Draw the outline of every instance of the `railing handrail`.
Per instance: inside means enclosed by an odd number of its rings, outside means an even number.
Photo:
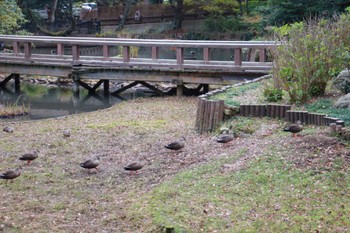
[[[45,64],[54,62],[63,64],[80,65],[110,66],[129,67],[131,66],[158,69],[161,67],[164,69],[177,67],[182,69],[203,70],[219,70],[226,71],[249,70],[253,67],[257,72],[271,69],[271,62],[266,62],[266,50],[277,46],[276,42],[272,41],[217,41],[175,40],[108,38],[90,37],[66,37],[34,36],[0,35],[0,40],[8,43],[12,43],[13,51],[9,53],[0,53],[0,60],[17,61],[27,63]],[[217,49],[232,49],[233,53],[229,59],[221,62],[221,64],[211,60],[210,50]],[[133,59],[131,47],[147,47],[151,48],[151,57],[140,60]],[[259,52],[259,61],[252,64],[242,61],[243,53],[243,49],[257,49]],[[102,56],[85,56],[81,55],[81,46],[102,46]],[[185,60],[185,48],[199,49],[203,49],[203,57],[195,62],[190,60]],[[164,64],[159,57],[159,48],[175,50],[175,54],[176,58]],[[43,44],[54,44],[56,48],[54,53],[44,55],[35,53],[34,47]],[[113,46],[121,46],[123,50],[121,58],[112,57],[108,48]],[[65,55],[65,47],[71,47],[71,55]]]
[[[117,38],[110,38],[88,37],[61,37],[39,36],[28,36],[6,35],[0,35],[0,41],[9,42],[17,41],[18,42],[36,43],[53,44],[61,43],[67,45],[97,45],[101,46],[105,45],[112,46],[138,46],[151,47],[155,46],[160,47],[172,47],[195,48],[257,48],[272,47],[276,46],[276,41],[218,41],[196,40],[171,40],[149,39],[139,39]]]

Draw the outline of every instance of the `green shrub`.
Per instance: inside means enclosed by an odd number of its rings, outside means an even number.
[[[275,88],[272,86],[267,86],[269,87],[265,87],[264,91],[263,89],[263,94],[266,101],[273,102],[277,102],[281,100],[282,100],[283,95],[283,91],[280,89]]]
[[[328,82],[344,68],[344,63],[340,55],[350,43],[350,14],[348,13],[334,18],[334,20],[309,20],[308,22],[296,23],[291,25],[287,25],[275,29],[276,37],[280,44],[276,49],[272,51],[273,54],[274,66],[272,71],[274,79],[275,87],[284,89],[289,95],[291,103],[304,103],[312,97],[324,94]]]

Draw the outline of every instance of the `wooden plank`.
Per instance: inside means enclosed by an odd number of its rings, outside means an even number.
[[[125,63],[129,63],[130,61],[130,46],[123,46],[123,62]]]
[[[57,55],[59,56],[63,56],[64,54],[64,44],[60,43],[57,43]]]
[[[209,105],[209,117],[208,128],[208,132],[212,132],[214,128],[214,119],[215,107],[215,103],[218,102],[214,100],[210,100],[208,101]]]
[[[13,52],[16,56],[17,55],[20,53],[20,42],[18,41],[14,41],[13,44]]]
[[[152,46],[151,53],[151,57],[153,61],[154,59],[154,61],[158,59],[159,54],[159,50],[157,46]]]
[[[210,56],[209,49],[210,48],[207,47],[203,48],[203,60],[205,64],[209,63],[210,58],[208,57]]]
[[[242,65],[242,48],[235,48],[234,51],[234,59],[235,65],[240,66]]]
[[[202,98],[198,98],[197,103],[196,119],[195,124],[195,128],[198,132],[199,131],[200,119],[201,119],[200,115],[202,114],[202,106],[203,108],[202,102],[203,102]]]
[[[25,59],[28,60],[31,58],[32,54],[32,44],[29,42],[25,42],[24,45],[24,49]]]
[[[78,45],[72,45],[72,54],[73,62],[75,61],[79,61],[80,57],[80,46]]]
[[[266,58],[266,52],[265,48],[259,48],[259,61],[261,62],[265,62]]]
[[[109,59],[110,56],[109,47],[108,45],[103,45],[103,56],[104,60],[105,60]]]
[[[210,112],[209,105],[209,101],[206,100],[205,103],[205,107],[203,117],[202,132],[206,132],[208,131],[209,117]]]
[[[177,47],[176,50],[176,57],[177,65],[183,65],[184,63],[184,48],[180,47]]]
[[[199,132],[201,135],[204,131],[204,119],[205,115],[206,103],[206,99],[202,98],[201,99],[200,105],[201,104],[199,119],[199,125],[198,123]]]
[[[212,131],[215,131],[221,122],[220,122],[219,118],[220,112],[219,114],[220,110],[220,102],[218,99],[216,102],[215,100],[214,109],[213,123],[213,127]]]

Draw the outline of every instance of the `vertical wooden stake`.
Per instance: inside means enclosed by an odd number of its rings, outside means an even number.
[[[184,63],[184,48],[180,47],[177,47],[176,49],[176,53],[177,65],[183,65]]]
[[[159,53],[159,48],[156,46],[152,46],[151,51],[151,57],[153,61],[154,59],[154,61],[158,59]]]
[[[130,61],[130,46],[123,46],[123,62],[125,63],[129,63]]]
[[[109,47],[108,45],[103,45],[103,54],[104,60],[108,60],[110,56]]]
[[[209,57],[209,48],[203,48],[203,59],[205,64],[209,63],[210,58]]]
[[[234,57],[235,65],[240,66],[242,65],[242,48],[235,48],[234,53]]]

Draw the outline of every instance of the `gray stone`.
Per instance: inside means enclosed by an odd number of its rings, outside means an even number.
[[[343,93],[345,94],[350,93],[350,73],[348,69],[344,69],[346,70],[341,71],[339,75],[334,79],[333,85]]]
[[[334,105],[334,107],[339,108],[350,108],[350,93],[347,93],[349,94],[343,96],[337,100],[337,101]]]

